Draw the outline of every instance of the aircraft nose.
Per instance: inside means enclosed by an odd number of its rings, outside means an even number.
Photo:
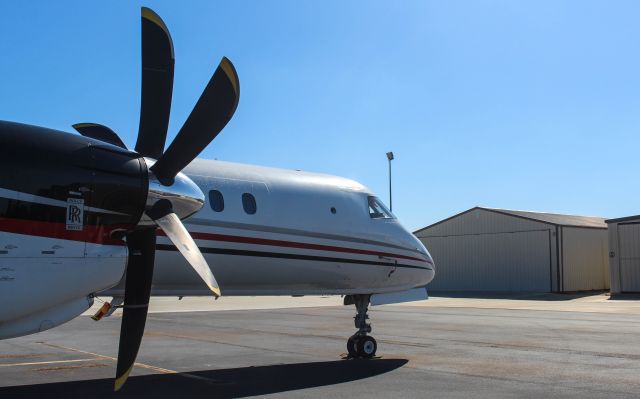
[[[423,245],[424,252],[422,252],[422,255],[426,262],[430,264],[432,265],[430,266],[434,266],[434,262],[433,259],[428,251]]]
[[[416,237],[412,235],[413,239],[416,244],[418,250],[421,254],[426,263],[425,268],[423,272],[423,278],[425,282],[425,285],[432,281],[435,276],[435,263],[432,257],[427,249],[420,240]]]
[[[431,282],[435,276],[435,268],[432,262],[431,265],[430,264],[429,268],[425,269],[424,272],[425,285]]]
[[[413,242],[413,244],[416,248],[421,254],[425,261],[429,263],[433,266],[434,262],[429,252],[422,242],[415,236],[411,233],[411,238]]]

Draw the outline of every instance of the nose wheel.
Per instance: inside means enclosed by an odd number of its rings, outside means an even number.
[[[360,337],[356,335],[349,337],[347,344],[347,348],[349,357],[354,358],[362,358],[369,359],[375,356],[377,349],[377,343],[375,339],[371,336],[364,336]]]
[[[354,304],[356,307],[357,313],[354,319],[354,323],[358,331],[347,340],[347,350],[350,358],[359,358],[370,359],[376,355],[377,347],[377,342],[373,337],[368,335],[372,330],[371,325],[368,321],[369,317],[367,316],[370,295],[349,295],[345,297],[345,305]]]

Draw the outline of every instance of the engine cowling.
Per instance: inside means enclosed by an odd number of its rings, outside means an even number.
[[[0,121],[0,246],[0,313],[0,338],[36,332],[55,326],[76,316],[86,310],[87,296],[117,284],[124,274],[128,253],[122,234],[136,227],[146,203],[148,188],[148,170],[143,158],[139,154],[86,137],[33,126]]]
[[[25,316],[21,318],[1,323],[0,326],[0,339],[11,338],[41,332],[57,326],[66,322],[78,316],[92,306],[94,297],[88,296],[75,299],[65,303],[39,311],[39,312]]]

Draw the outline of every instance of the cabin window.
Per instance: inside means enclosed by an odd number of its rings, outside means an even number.
[[[224,198],[221,192],[217,190],[210,190],[209,193],[210,207],[216,212],[222,212],[224,209]]]
[[[252,194],[248,193],[244,193],[243,195],[242,193],[242,202],[244,210],[247,214],[255,214],[257,209],[256,200],[254,196]]]
[[[369,196],[368,199],[369,213],[371,218],[376,219],[391,219],[395,217],[393,215],[379,199],[373,196]]]
[[[223,197],[221,192],[217,190],[212,190],[210,191],[209,192],[209,202],[211,205],[211,209],[212,209],[217,212],[222,212],[224,209],[224,197]]]

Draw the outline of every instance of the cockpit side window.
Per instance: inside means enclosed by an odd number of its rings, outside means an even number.
[[[395,217],[378,198],[373,196],[369,196],[368,199],[369,214],[372,219],[391,219],[395,218]]]

